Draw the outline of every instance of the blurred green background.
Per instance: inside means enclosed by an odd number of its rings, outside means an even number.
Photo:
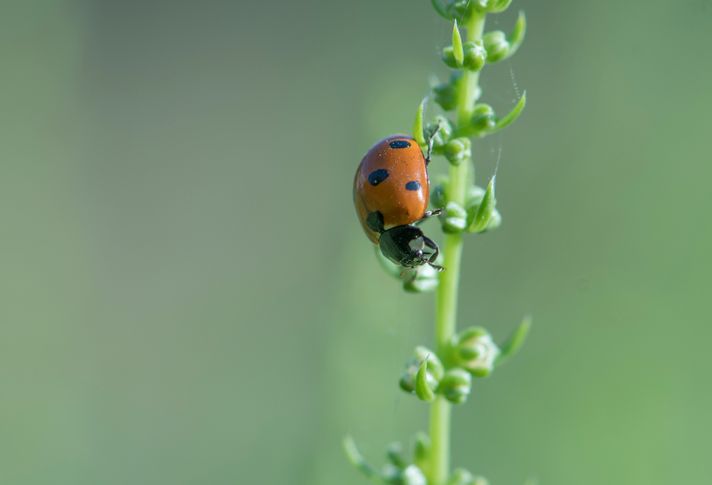
[[[380,269],[352,213],[351,178],[362,155],[380,136],[410,130],[415,109],[433,74],[446,75],[437,57],[451,30],[423,1],[324,2],[1,0],[0,9],[0,484],[364,484],[342,456],[340,438],[351,432],[369,459],[379,463],[386,445],[425,427],[427,406],[399,392],[396,382],[414,344],[431,342],[432,295],[407,295]],[[528,12],[529,36],[516,57],[484,73],[485,99],[503,113],[525,89],[529,102],[523,117],[503,134],[477,143],[476,154],[480,183],[492,174],[499,149],[498,201],[505,223],[497,233],[469,240],[465,254],[459,325],[486,324],[501,340],[526,313],[534,315],[535,328],[522,354],[490,379],[477,382],[471,401],[455,410],[453,462],[487,476],[493,485],[521,483],[530,476],[547,485],[708,483],[712,394],[709,375],[711,230],[709,219],[712,5],[706,0],[587,2],[517,0],[511,12],[489,19],[489,28],[510,29],[519,6]]]

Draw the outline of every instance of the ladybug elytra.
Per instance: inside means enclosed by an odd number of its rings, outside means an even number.
[[[441,210],[428,211],[429,191],[429,181],[427,169],[430,159],[432,139],[429,143],[428,155],[424,156],[417,142],[411,137],[404,135],[392,135],[376,143],[368,152],[360,163],[355,176],[353,191],[354,202],[359,221],[370,240],[379,247],[384,256],[395,263],[408,268],[428,264],[439,271],[443,268],[434,263],[440,253],[437,244],[425,235],[416,225],[429,217],[440,214]]]

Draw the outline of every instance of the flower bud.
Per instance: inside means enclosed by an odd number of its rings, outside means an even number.
[[[507,9],[510,4],[512,0],[475,0],[475,5],[477,9],[483,12],[494,13],[498,13],[502,12]]]
[[[402,484],[405,485],[427,485],[426,479],[422,471],[418,467],[414,465],[410,465],[404,469],[401,476]]]
[[[447,46],[442,49],[441,58],[446,65],[451,68],[458,68],[459,66],[455,57],[454,52],[453,46]]]
[[[433,208],[443,208],[447,203],[447,186],[449,182],[447,177],[439,177],[436,181],[430,193],[430,203]]]
[[[486,33],[483,38],[484,47],[487,53],[487,62],[494,63],[507,57],[510,49],[510,45],[504,32],[498,30]]]
[[[442,115],[437,115],[434,120],[434,122],[428,124],[425,131],[427,139],[432,136],[434,150],[443,147],[450,139],[453,130],[450,121]]]
[[[423,363],[425,365],[425,372],[420,378],[426,382],[429,388],[435,388],[444,371],[442,364],[435,353],[424,347],[420,346],[415,349],[413,358],[406,364],[406,368],[399,382],[400,387],[406,392],[411,393],[416,392],[417,377]]]
[[[453,472],[447,484],[448,485],[473,485],[474,481],[473,475],[467,470],[463,468],[456,468]]]
[[[501,214],[495,209],[492,213],[489,221],[486,227],[485,232],[491,231],[496,229],[501,226],[502,218]]]
[[[413,447],[413,461],[417,466],[422,467],[427,463],[428,457],[430,453],[431,445],[431,441],[427,434],[420,432],[416,435]]]
[[[469,373],[464,370],[459,368],[447,370],[440,383],[437,390],[438,393],[443,395],[448,401],[457,404],[464,402],[470,394],[471,388],[471,377]]]
[[[479,205],[483,198],[485,193],[485,189],[476,185],[472,184],[467,188],[466,199],[466,206],[468,209],[473,206]]]
[[[447,202],[447,204],[441,216],[443,232],[453,234],[462,232],[467,226],[467,213],[465,209],[454,201]]]
[[[491,0],[473,0],[473,5],[480,11],[486,11],[487,7],[488,7]]]
[[[437,288],[439,283],[438,272],[437,270],[428,265],[424,265],[412,270],[414,273],[404,279],[403,286],[404,290],[411,293],[420,293],[432,291]]]
[[[458,19],[462,19],[468,12],[469,5],[471,0],[455,0],[450,2],[446,8],[448,13],[451,18]]]
[[[455,347],[455,354],[458,364],[478,378],[488,376],[494,367],[495,361],[500,352],[498,348],[487,331],[480,327],[472,327],[465,330],[456,336]]]
[[[494,63],[509,58],[516,52],[523,42],[526,32],[526,17],[521,11],[511,33],[508,37],[501,31],[495,31],[486,33],[483,37],[484,46],[487,52],[487,63]],[[506,0],[491,0],[492,6],[495,10],[501,9],[505,9],[509,4]]]
[[[478,134],[484,133],[494,128],[496,124],[496,118],[494,110],[490,105],[482,103],[484,104],[477,104],[474,109],[471,124]]]
[[[387,451],[387,456],[390,462],[395,466],[401,469],[405,468],[408,465],[403,455],[403,448],[400,442],[393,442],[388,446]]]
[[[485,64],[487,57],[487,52],[483,45],[482,41],[479,40],[475,41],[470,41],[465,43],[463,47],[464,51],[463,67],[471,71],[479,71]]]
[[[393,484],[397,484],[401,483],[402,470],[389,462],[382,467],[380,475],[382,479],[385,483]]]
[[[457,102],[457,91],[454,86],[449,83],[442,83],[433,87],[434,99],[437,104],[445,111],[453,110],[456,106]]]
[[[471,157],[471,143],[469,138],[458,138],[450,140],[445,146],[444,151],[445,156],[451,164],[456,166],[467,160]]]

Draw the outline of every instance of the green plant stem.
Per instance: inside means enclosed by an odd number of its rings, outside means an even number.
[[[446,234],[444,248],[444,266],[446,270],[441,273],[436,300],[436,325],[435,332],[437,353],[446,363],[448,347],[455,333],[457,317],[457,306],[460,266],[462,251],[462,234]],[[450,459],[450,424],[451,404],[439,395],[433,402],[430,413],[430,430],[431,446],[428,475],[430,485],[445,485],[449,475]],[[479,73],[465,71],[460,81],[458,92],[457,121],[458,127],[463,126],[469,122],[473,112],[478,90]],[[448,189],[448,199],[464,206],[469,177],[470,160],[450,168],[450,180]],[[480,40],[484,29],[485,15],[474,11],[465,24],[468,40]]]

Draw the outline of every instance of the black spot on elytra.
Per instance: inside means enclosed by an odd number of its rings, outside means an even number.
[[[384,169],[376,169],[368,175],[368,180],[371,185],[376,186],[388,178],[389,174],[388,170]]]
[[[417,191],[421,188],[421,184],[417,181],[409,181],[409,182],[405,184],[405,186],[406,190],[411,191]]]
[[[400,149],[407,148],[411,146],[409,142],[405,140],[396,140],[389,143],[389,146],[394,149]]]

